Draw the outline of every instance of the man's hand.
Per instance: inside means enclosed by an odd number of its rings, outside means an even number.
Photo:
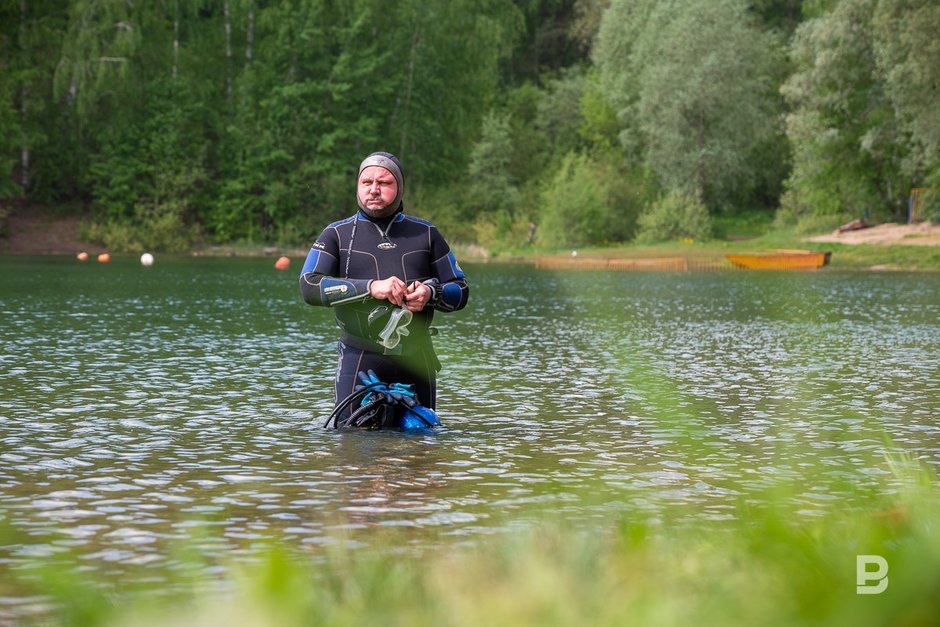
[[[420,312],[424,309],[432,295],[432,291],[430,287],[420,282],[415,281],[406,289],[405,304],[405,308],[414,313]]]
[[[378,300],[386,300],[393,304],[402,307],[406,306],[405,300],[407,292],[406,285],[402,280],[397,277],[389,277],[391,278],[380,280],[373,280],[370,285],[369,290],[372,297]]]

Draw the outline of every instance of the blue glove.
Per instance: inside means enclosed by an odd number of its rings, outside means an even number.
[[[416,405],[407,409],[402,420],[404,428],[415,428],[404,426],[407,423],[411,423],[416,421],[416,419],[422,423],[419,427],[427,428],[441,425],[438,415],[431,409],[416,403]]]
[[[440,420],[434,411],[418,403],[413,392],[409,395],[400,395],[396,398],[405,408],[402,418],[402,429],[425,429],[440,425]]]
[[[416,399],[416,395],[411,384],[404,384],[396,382],[389,386],[387,391],[390,396],[403,404],[406,397],[413,400]]]
[[[367,387],[371,385],[376,385],[380,384],[384,386],[384,384],[377,376],[373,370],[369,369],[367,372],[359,371],[358,373],[358,377],[362,384],[356,387],[358,389],[362,387]]]

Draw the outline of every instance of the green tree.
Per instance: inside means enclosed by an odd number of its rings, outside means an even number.
[[[353,198],[348,178],[344,176],[378,140],[388,108],[377,104],[393,100],[395,74],[390,71],[393,57],[389,33],[376,33],[378,2],[363,3],[354,8],[316,0],[281,2],[258,10],[251,62],[234,82],[234,111],[221,139],[219,194],[209,215],[210,230],[220,239],[268,240],[282,229],[308,236],[322,222],[346,213]]]
[[[811,225],[819,220],[813,216],[831,216],[829,224],[819,223],[820,228],[849,216],[860,216],[869,208],[875,212],[900,211],[909,183],[902,171],[907,142],[899,132],[894,106],[877,71],[872,20],[878,0],[843,0],[830,12],[801,24],[790,47],[796,70],[781,89],[793,110],[787,117],[787,132],[793,147],[793,171],[788,180],[780,218],[784,220],[795,218]]]
[[[90,68],[81,85],[68,92],[82,146],[88,151],[86,183],[94,204],[97,235],[112,248],[181,250],[190,244],[202,218],[202,208],[207,202],[213,142],[225,98],[224,80],[223,14],[221,2],[185,3],[174,1],[132,4],[128,13],[115,16],[107,11],[113,7],[91,3],[87,13],[73,15],[73,19],[97,20],[99,37],[91,37],[73,24],[65,48],[72,68]],[[98,68],[95,57],[104,45],[120,48],[122,55],[112,62],[121,69]],[[120,33],[135,33],[132,42],[119,45],[109,39],[113,29]],[[73,83],[73,73],[56,78]],[[120,16],[118,26],[111,22]],[[105,72],[105,79],[94,72]]]
[[[644,33],[649,33],[651,38],[662,28],[665,15],[655,13],[656,2],[652,0],[640,0],[634,1],[614,0],[604,14],[596,37],[592,54],[594,65],[598,69],[600,89],[615,112],[620,124],[619,138],[628,160],[632,162],[642,161],[644,147],[637,124],[637,109],[641,94],[639,79],[640,73],[640,50]]]
[[[46,198],[54,197],[70,178],[67,171],[56,171],[54,177],[46,165],[47,158],[55,151],[56,124],[55,119],[56,109],[51,97],[52,73],[59,58],[58,49],[66,22],[66,14],[60,3],[49,0],[9,1],[0,4],[0,111],[0,194],[20,194]]]
[[[750,0],[749,5],[750,10],[760,18],[761,22],[771,28],[780,30],[791,35],[801,20],[804,0]]]
[[[413,0],[340,3],[329,0],[67,0],[4,0],[0,5],[0,156],[2,195],[24,192],[32,199],[89,201],[102,239],[127,248],[184,246],[192,234],[204,231],[219,241],[236,240],[298,242],[354,207],[350,173],[364,154],[380,148],[396,152],[405,162],[409,199],[415,209],[459,219],[471,211],[486,215],[495,233],[511,227],[525,237],[529,221],[548,208],[584,242],[630,238],[640,202],[650,184],[698,190],[711,205],[771,198],[788,160],[775,132],[774,86],[781,81],[775,36],[762,31],[759,24],[788,31],[796,0],[761,0],[744,9],[743,0]],[[930,178],[935,143],[928,95],[903,90],[916,75],[931,76],[929,32],[910,22],[929,14],[929,4],[906,0],[880,1],[874,36],[877,63],[897,93],[897,137],[905,136],[918,150],[901,156],[904,171]],[[827,17],[836,0],[814,0],[803,9]],[[464,180],[454,194],[454,178],[469,171],[480,177],[473,187]],[[584,57],[593,41],[595,68]],[[891,29],[905,34],[899,41],[885,38]]]
[[[578,246],[597,243],[606,238],[604,219],[606,199],[605,181],[598,174],[597,169],[586,155],[569,153],[564,159],[554,178],[542,194],[540,221],[541,236],[549,246]]]
[[[118,85],[129,75],[133,57],[142,41],[141,29],[133,12],[133,5],[122,0],[72,0],[69,7],[69,27],[62,42],[62,56],[56,69],[55,82],[57,93],[67,99],[70,105],[76,106],[80,118],[84,120],[103,113],[98,107],[102,100],[114,94]]]
[[[16,112],[12,105],[14,98],[14,84],[10,81],[0,81],[0,197],[4,197],[16,195],[18,188],[13,179],[13,171],[17,161],[15,155],[19,143],[15,140],[20,134],[20,126],[18,122]]]
[[[895,108],[899,124],[908,137],[909,151],[903,164],[904,172],[916,183],[940,186],[940,71],[940,4],[930,0],[879,0],[873,17],[875,57],[879,71],[884,77],[885,91]]]
[[[539,231],[544,242],[551,246],[580,246],[625,241],[632,237],[641,204],[638,181],[631,180],[618,155],[604,154],[590,155],[572,152],[564,156],[557,171],[540,196]]]
[[[487,212],[503,212],[511,214],[517,207],[519,200],[519,190],[510,177],[509,167],[512,156],[509,118],[492,113],[484,119],[481,139],[473,148],[469,167],[471,204],[476,208],[476,213]]]
[[[638,219],[637,241],[643,243],[668,241],[681,239],[702,240],[710,238],[712,230],[712,222],[708,209],[700,199],[679,191],[672,191],[650,204]]]
[[[616,114],[605,97],[601,86],[599,73],[593,68],[586,77],[579,104],[581,115],[581,121],[578,131],[579,136],[589,146],[607,152],[616,144],[619,131],[619,127]]]
[[[595,55],[609,101],[620,108],[624,145],[628,152],[641,158],[665,188],[701,197],[711,208],[731,203],[747,204],[761,179],[753,155],[782,131],[777,122],[782,105],[776,91],[783,64],[782,49],[778,37],[759,28],[744,2],[737,0],[675,0],[668,2],[615,0],[604,18]]]
[[[512,2],[505,0],[410,0],[401,4],[397,12],[399,27],[390,49],[395,51],[392,67],[399,80],[394,86],[392,114],[385,129],[393,139],[392,147],[409,165],[409,177],[415,185],[440,183],[452,180],[454,168],[462,172],[469,163],[469,148],[479,137],[483,118],[496,103],[499,85],[500,63],[509,56],[512,46],[522,27],[522,17]]]
[[[538,104],[538,114],[535,123],[550,142],[553,154],[564,155],[584,147],[579,131],[583,124],[581,102],[584,89],[585,73],[580,67],[575,66],[562,71],[558,77],[545,80],[543,90],[544,96]]]
[[[604,12],[609,8],[611,0],[574,0],[573,18],[569,25],[569,36],[584,52],[589,53],[602,22]],[[586,53],[585,57],[590,56]]]
[[[13,59],[17,39],[16,32],[9,26],[19,23],[21,16],[13,11],[12,3],[0,3],[0,66],[4,71],[0,73],[0,196],[5,197],[16,193],[17,187],[13,179],[13,170],[16,163],[16,150],[19,144],[18,139],[21,135],[20,126],[15,106],[15,95],[17,91],[17,83],[13,78],[17,65]],[[5,216],[0,215],[0,220]]]
[[[584,35],[574,24],[580,20],[582,12],[590,9],[576,6],[580,0],[514,0],[520,19],[520,37],[511,57],[508,61],[508,77],[511,82],[519,83],[529,80],[535,80],[546,74],[554,74],[565,68],[584,60]]]
[[[545,97],[545,92],[533,83],[527,82],[507,92],[505,109],[510,125],[510,145],[512,154],[510,162],[507,167],[511,178],[523,188],[542,174],[550,161],[552,150],[550,142],[539,122],[541,103]]]
[[[220,238],[264,238],[281,229],[309,236],[327,220],[348,214],[354,199],[349,174],[365,153],[379,149],[395,151],[405,163],[410,197],[416,196],[422,185],[452,182],[454,171],[463,171],[469,162],[471,143],[478,137],[482,117],[496,97],[499,60],[508,53],[516,12],[510,2],[495,0],[481,4],[467,1],[404,2],[392,7],[374,0],[353,5],[316,0],[285,0],[258,8],[251,64],[234,80],[232,121],[225,126],[220,153],[220,192],[210,215],[211,230]]]

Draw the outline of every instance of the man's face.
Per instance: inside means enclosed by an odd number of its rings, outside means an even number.
[[[381,214],[390,215],[383,210],[388,208],[398,195],[398,185],[394,176],[387,170],[379,166],[367,166],[360,175],[358,182],[358,198],[363,207],[373,215]]]

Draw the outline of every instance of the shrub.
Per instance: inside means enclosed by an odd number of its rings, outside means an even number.
[[[507,211],[500,211],[481,215],[473,222],[474,236],[474,241],[492,253],[498,253],[523,247],[528,244],[530,235],[529,228],[529,220],[519,214],[513,214]]]
[[[666,241],[687,238],[695,240],[704,240],[711,237],[712,229],[712,220],[707,208],[699,197],[673,191],[661,197],[639,216],[638,221],[639,230],[636,238],[638,242]]]
[[[940,224],[940,191],[931,189],[924,196],[921,202],[921,206],[917,212],[919,215],[914,216],[914,220],[927,220],[934,224]]]
[[[608,172],[609,168],[604,163],[598,163],[585,154],[568,153],[562,161],[561,166],[540,197],[542,208],[539,227],[540,236],[549,246],[579,246],[609,242],[619,238],[623,218],[612,204]]]
[[[470,243],[476,241],[475,212],[461,200],[471,195],[470,184],[457,182],[452,186],[446,188],[417,187],[406,193],[405,212],[420,218],[431,221],[447,239],[452,244],[459,242]]]
[[[146,250],[175,253],[186,252],[198,238],[200,229],[187,223],[182,217],[179,211],[166,206],[153,208],[149,208],[138,205],[135,209],[134,217],[130,219],[114,218],[95,222],[83,228],[81,234],[82,238],[101,244],[112,252],[125,252],[138,253]]]

